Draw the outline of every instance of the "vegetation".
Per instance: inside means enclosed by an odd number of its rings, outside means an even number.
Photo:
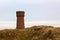
[[[60,40],[60,28],[55,28],[52,26],[32,26],[34,27],[23,29],[18,30],[16,29],[9,29],[11,30],[8,29],[4,30],[0,30],[0,40]]]

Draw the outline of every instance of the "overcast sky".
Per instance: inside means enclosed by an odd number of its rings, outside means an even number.
[[[60,23],[59,19],[60,21],[60,0],[0,0],[0,20],[1,22],[0,23],[1,27],[4,22],[7,26],[8,23],[10,23],[13,25],[14,24],[15,26],[16,22],[16,11],[25,11],[25,21],[27,25],[31,25],[34,23],[38,24],[42,23],[42,21],[44,25],[45,24],[49,25],[47,24],[51,25],[60,25],[59,21]],[[32,23],[32,24],[30,23],[31,21]],[[33,23],[33,21],[34,21],[34,22]],[[11,22],[12,22],[13,23],[11,23]],[[38,23],[36,23],[36,22],[37,22]],[[39,22],[40,22],[41,23],[39,23]],[[47,22],[48,22],[49,23],[47,23]],[[57,22],[57,23],[56,24],[56,22]],[[28,23],[30,24],[27,24]],[[34,24],[34,25],[35,25],[36,24]],[[10,25],[9,24],[9,26],[10,26]]]

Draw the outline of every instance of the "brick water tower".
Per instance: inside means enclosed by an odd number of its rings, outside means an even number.
[[[16,29],[24,29],[25,28],[24,23],[24,16],[25,12],[23,11],[16,11],[17,21],[17,25]]]

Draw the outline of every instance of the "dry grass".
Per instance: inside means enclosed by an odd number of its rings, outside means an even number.
[[[24,29],[22,30],[13,29],[7,30],[9,29],[4,30],[0,30],[0,40],[60,40],[60,28],[55,28],[52,26],[32,26],[34,27]]]

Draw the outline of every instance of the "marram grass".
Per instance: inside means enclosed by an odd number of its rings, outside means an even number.
[[[21,30],[13,29],[0,30],[0,40],[60,40],[60,28],[55,28],[52,26],[34,26],[30,28],[20,29]]]

